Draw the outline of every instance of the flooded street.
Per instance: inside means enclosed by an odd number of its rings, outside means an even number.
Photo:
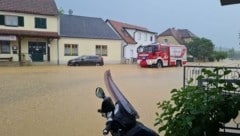
[[[102,136],[102,130],[105,126],[105,119],[96,111],[101,105],[101,100],[95,96],[95,88],[99,86],[103,88],[108,95],[104,82],[104,72],[110,68],[113,79],[121,91],[132,104],[139,113],[141,122],[155,130],[157,129],[153,126],[157,108],[156,103],[169,98],[171,89],[182,87],[183,81],[183,68],[174,68],[176,67],[159,69],[153,68],[141,68],[136,65],[107,65],[100,67],[78,67],[56,66],[39,66],[17,67],[0,67],[0,135],[3,136]]]

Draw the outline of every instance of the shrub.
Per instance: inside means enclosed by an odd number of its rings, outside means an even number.
[[[187,86],[178,90],[174,88],[171,92],[171,98],[172,99],[157,103],[158,108],[162,110],[156,113],[157,117],[156,118],[155,126],[158,126],[158,131],[160,132],[164,131],[166,136],[217,136],[221,127],[232,119],[236,118],[238,114],[238,110],[240,109],[240,99],[239,95],[233,94],[231,92],[236,92],[240,85],[239,81],[238,79],[236,83],[232,82],[224,82],[226,81],[222,78],[232,72],[225,68],[215,68],[213,71],[209,70],[203,69],[201,75],[195,80],[201,81],[205,80],[205,84],[202,86],[191,85],[192,80],[188,82],[191,84]]]

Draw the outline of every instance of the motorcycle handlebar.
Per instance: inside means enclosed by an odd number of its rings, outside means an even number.
[[[111,121],[109,121],[106,123],[106,127],[103,131],[103,135],[107,135],[111,129],[112,125],[111,127],[112,124]]]

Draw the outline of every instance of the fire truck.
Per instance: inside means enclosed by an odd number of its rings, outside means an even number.
[[[187,63],[187,49],[185,45],[177,45],[165,44],[155,43],[157,44],[152,44],[143,46],[139,46],[137,49],[138,56],[137,57],[137,63],[142,67],[154,66],[158,68],[170,66],[175,66],[179,67],[182,66]]]

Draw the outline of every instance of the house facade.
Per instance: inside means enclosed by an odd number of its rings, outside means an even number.
[[[121,63],[121,40],[119,36],[105,23],[103,19],[99,18],[70,15],[60,15],[60,38],[58,42],[58,52],[59,64],[67,64],[67,60],[83,55],[99,55],[103,57],[105,64],[112,64]]]
[[[53,62],[57,62],[57,58],[52,56],[57,56],[56,52],[58,35],[58,10],[54,0],[0,0],[0,58],[12,58],[12,61],[17,61],[22,62],[29,59],[30,61],[37,62],[49,61]]]
[[[168,44],[169,43],[178,45],[180,44],[184,44],[191,41],[193,37],[198,37],[190,31],[186,29],[182,29],[168,28],[167,30],[159,34],[156,39],[157,42],[160,43]]]
[[[141,45],[145,45],[150,44],[155,42],[155,37],[156,33],[154,32],[149,31],[147,28],[129,24],[107,19],[106,22],[119,36],[122,40],[121,47],[121,52],[122,62],[135,62],[137,57],[137,48]]]

